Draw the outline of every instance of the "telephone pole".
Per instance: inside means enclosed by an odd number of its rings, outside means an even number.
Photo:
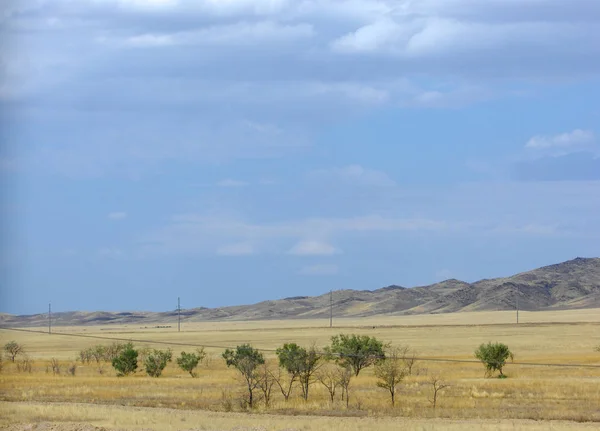
[[[330,328],[332,328],[332,324],[333,310],[333,301],[332,290],[330,290]]]
[[[51,302],[49,302],[48,315],[48,333],[51,334]]]
[[[180,304],[180,297],[178,297],[178,304],[177,308],[178,314],[178,332],[180,332],[180,313],[181,309]]]

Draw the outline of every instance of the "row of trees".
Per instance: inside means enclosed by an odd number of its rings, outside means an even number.
[[[144,369],[149,376],[154,377],[160,377],[167,364],[172,361],[172,352],[170,349],[164,350],[153,349],[147,348],[135,349],[132,343],[114,343],[109,346],[99,345],[93,346],[80,352],[80,360],[84,363],[95,363],[98,368],[99,373],[103,374],[105,364],[110,363],[116,371],[119,377],[127,376],[136,372],[138,368],[138,362],[142,364]],[[202,347],[191,353],[182,352],[180,356],[176,360],[179,367],[183,370],[187,372],[193,377],[197,376],[196,370],[200,363],[205,359],[206,355]]]
[[[339,334],[331,338],[331,344],[321,352],[314,345],[306,348],[294,343],[286,343],[276,350],[277,366],[269,365],[261,352],[247,343],[224,351],[222,357],[228,367],[235,368],[240,374],[247,392],[247,403],[250,408],[254,405],[257,391],[268,407],[274,388],[278,389],[287,402],[295,388],[299,387],[303,400],[308,400],[310,387],[318,382],[327,389],[332,402],[339,393],[348,406],[350,381],[366,368],[373,366],[378,386],[389,393],[391,404],[395,405],[397,389],[406,376],[410,375],[417,359],[415,353],[407,347],[393,347],[371,336]],[[102,375],[105,364],[110,363],[120,377],[136,373],[139,362],[150,377],[159,377],[173,357],[171,350],[162,350],[146,348],[136,349],[132,343],[114,343],[110,345],[96,345],[81,351],[79,357],[82,363],[94,363]],[[502,343],[481,344],[474,354],[485,366],[487,375],[499,371],[499,377],[504,377],[503,368],[507,360],[513,358],[512,352]],[[177,365],[193,377],[197,376],[197,368],[207,356],[202,348],[190,353],[182,352],[176,360]],[[12,340],[3,347],[7,355],[14,362],[19,355],[24,355],[24,347]],[[433,391],[432,405],[436,405],[438,392],[448,386],[439,378],[434,376],[431,380]],[[56,375],[56,364],[52,364],[52,370]]]
[[[332,402],[337,392],[341,391],[341,397],[348,405],[351,378],[359,376],[361,370],[371,366],[375,366],[375,374],[378,379],[377,385],[390,393],[391,403],[395,404],[396,389],[402,380],[411,373],[417,356],[407,347],[394,348],[373,337],[362,335],[349,335],[342,334],[332,337],[330,345],[320,352],[313,346],[306,348],[294,343],[286,343],[275,351],[279,365],[274,369],[267,365],[261,352],[246,343],[234,349],[227,349],[222,355],[228,367],[233,367],[238,370],[246,386],[249,408],[253,405],[256,391],[260,391],[265,404],[269,404],[272,388],[278,387],[285,400],[288,400],[294,387],[299,386],[303,400],[308,400],[310,386],[317,382],[321,383],[327,390]]]

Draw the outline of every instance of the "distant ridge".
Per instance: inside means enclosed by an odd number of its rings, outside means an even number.
[[[393,285],[372,291],[338,290],[333,295],[334,314],[338,317],[360,317],[386,314],[393,315],[493,310],[511,310],[515,308],[516,295],[519,295],[520,309],[528,310],[592,308],[600,307],[600,258],[577,258],[569,261],[544,267],[505,278],[486,279],[473,283],[452,279],[427,286],[409,288]],[[330,296],[326,294],[317,297],[296,296],[278,300],[265,301],[255,304],[216,308],[198,308],[182,310],[182,321],[247,320],[322,318],[329,317]],[[175,322],[177,312],[75,312],[53,313],[53,325],[87,325],[103,323],[128,323],[153,324]],[[47,324],[47,314],[17,316],[0,313],[0,324],[7,326],[43,326]]]

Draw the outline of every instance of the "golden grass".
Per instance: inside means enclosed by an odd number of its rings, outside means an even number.
[[[273,349],[290,340],[305,346],[314,343],[323,347],[335,333],[350,332],[372,335],[395,344],[409,345],[421,355],[431,358],[472,359],[474,349],[482,342],[501,341],[509,345],[519,362],[571,363],[600,364],[600,354],[592,349],[600,343],[600,310],[578,310],[529,313],[522,313],[520,326],[506,323],[515,313],[495,312],[421,316],[385,317],[347,320],[337,319],[335,328],[322,327],[329,322],[310,320],[275,322],[227,322],[183,323],[183,332],[177,333],[176,324],[167,329],[148,328],[132,325],[76,327],[55,327],[53,335],[0,331],[0,343],[14,339],[24,344],[30,356],[35,359],[33,373],[18,373],[14,364],[6,364],[0,379],[0,399],[19,403],[1,405],[16,409],[15,420],[27,421],[40,404],[19,404],[34,402],[80,402],[101,405],[75,409],[88,415],[76,420],[88,420],[95,408],[105,413],[111,404],[179,409],[184,417],[222,418],[225,428],[239,417],[223,410],[243,411],[239,401],[244,393],[234,370],[227,369],[220,358],[221,348],[207,348],[210,360],[200,371],[200,377],[194,380],[171,363],[161,378],[152,379],[139,372],[135,377],[117,378],[109,366],[105,375],[100,376],[94,366],[79,364],[76,376],[54,376],[45,372],[47,360],[54,357],[68,364],[85,347],[109,341],[61,336],[61,332],[104,336],[117,338],[148,340],[148,345],[158,348],[167,348],[149,341],[163,341],[215,346],[232,346],[248,342],[259,348]],[[285,414],[281,422],[298,421],[298,429],[338,429],[347,419],[328,419],[328,415],[361,417],[361,421],[374,421],[371,425],[396,423],[400,417],[419,428],[421,419],[434,417],[470,421],[476,418],[589,421],[600,422],[600,369],[541,367],[507,365],[508,380],[485,379],[481,364],[428,362],[420,360],[415,367],[415,375],[408,377],[399,389],[397,407],[391,408],[386,392],[378,388],[371,369],[367,369],[351,383],[349,408],[340,399],[330,404],[326,391],[316,383],[312,388],[309,401],[305,402],[296,396],[287,403],[276,392],[270,410],[260,405],[256,411],[263,415],[242,416],[271,429],[277,429],[280,418],[271,414]],[[429,376],[441,375],[451,386],[442,393],[436,411],[431,410]],[[59,406],[45,406],[49,416],[62,414]],[[289,415],[318,415],[322,418],[293,418]],[[194,348],[173,347],[175,355]],[[424,429],[439,426],[428,420],[422,423]],[[352,428],[354,422],[350,419],[345,429],[378,429],[374,428]],[[514,429],[502,422],[497,429]],[[267,353],[268,360],[274,361],[274,354]],[[205,413],[187,411],[201,408]],[[188,421],[181,426],[192,428]],[[150,425],[140,422],[140,427]]]
[[[525,429],[533,431],[560,430],[586,430],[597,429],[597,424],[559,421],[541,422],[526,420],[490,420],[472,419],[464,420],[369,417],[358,418],[311,416],[285,416],[266,414],[227,413],[156,408],[143,408],[67,403],[14,403],[0,402],[0,427],[10,425],[16,417],[24,423],[50,422],[55,423],[68,423],[72,422],[87,423],[100,427],[134,430],[150,429],[158,431],[189,430],[189,429],[218,431],[222,430],[251,431],[320,431],[324,430],[339,431],[383,431],[400,429],[421,430],[441,430],[456,431],[470,429],[489,431],[504,431]]]

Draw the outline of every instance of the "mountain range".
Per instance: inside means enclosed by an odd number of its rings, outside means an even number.
[[[360,317],[378,315],[396,315],[494,310],[514,310],[518,299],[519,309],[530,310],[592,308],[600,307],[600,258],[577,258],[569,261],[544,267],[505,278],[486,279],[471,283],[453,279],[426,286],[409,288],[393,285],[375,290],[337,290],[332,293],[333,311],[336,317]],[[194,308],[181,311],[182,321],[245,320],[327,318],[330,311],[330,292],[319,296],[300,296],[260,302],[255,304],[213,308]],[[108,323],[125,323],[156,324],[176,321],[177,311],[161,312],[87,312],[75,311],[52,314],[53,325],[78,325]],[[0,326],[40,326],[47,325],[48,314],[20,315],[0,314]]]

